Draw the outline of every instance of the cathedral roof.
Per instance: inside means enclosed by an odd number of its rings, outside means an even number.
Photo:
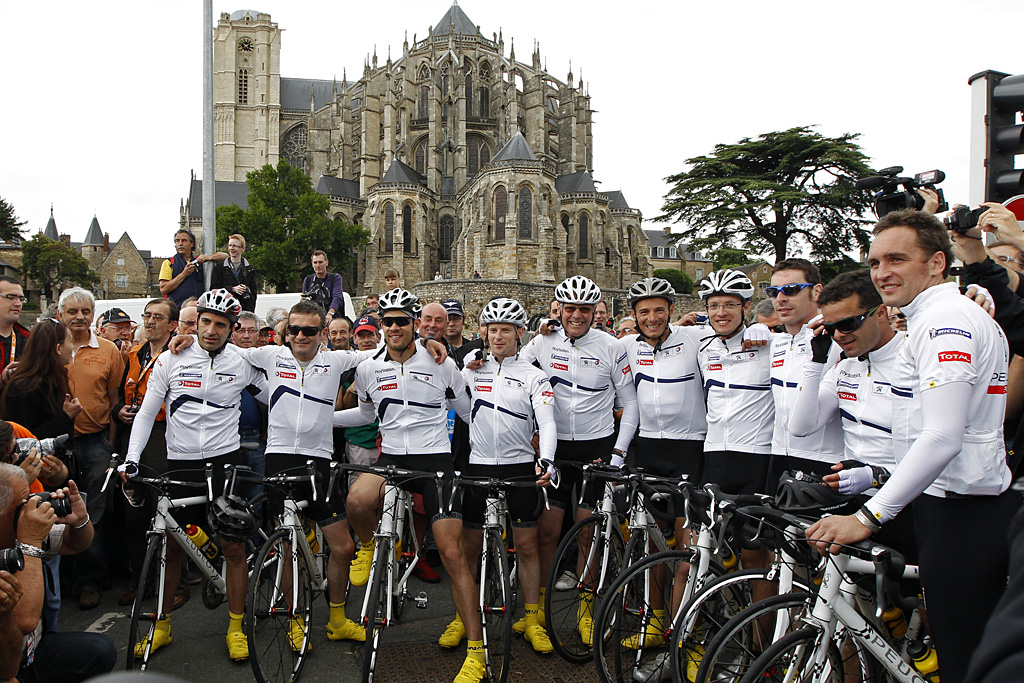
[[[281,108],[308,111],[310,106],[310,94],[312,89],[315,109],[319,109],[333,102],[333,93],[337,82],[330,80],[299,78],[291,78],[281,77],[280,86]],[[340,90],[342,85],[338,82],[337,86]]]
[[[231,205],[233,204],[244,210],[247,208],[248,185],[244,182],[226,181],[215,181],[215,198],[217,206]],[[189,198],[189,218],[202,219],[202,195],[203,181],[199,179],[192,179]]]
[[[561,195],[569,193],[593,193],[597,192],[592,175],[589,171],[584,170],[573,173],[560,176],[555,180],[555,189]]]
[[[426,185],[426,178],[415,170],[415,169],[396,159],[392,163],[381,182],[382,183],[401,183]]]
[[[360,199],[359,186],[359,182],[355,181],[326,176],[321,175],[315,186],[315,191],[320,194]]]
[[[47,224],[43,232],[44,237],[55,241],[59,241],[59,235],[56,226],[52,206],[51,208],[51,213]]]
[[[254,20],[258,18],[259,11],[247,10],[237,10],[237,11],[230,13],[230,21],[236,21],[244,19],[247,17]]]
[[[94,215],[89,227],[85,238],[82,244],[84,246],[102,246],[104,243],[104,236],[99,224],[96,216]]]
[[[609,197],[609,209],[624,208],[631,208],[628,204],[621,191],[609,191],[604,193]]]
[[[435,36],[442,35],[448,35],[451,27],[455,35],[480,35],[476,24],[472,22],[458,4],[456,0],[441,19],[434,27],[433,33]]]
[[[535,161],[536,158],[521,132],[517,132],[496,154],[490,161],[491,163],[519,159]]]

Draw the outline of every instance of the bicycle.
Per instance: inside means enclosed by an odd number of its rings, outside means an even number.
[[[309,542],[301,513],[309,505],[309,501],[296,499],[295,488],[301,484],[311,484],[313,501],[319,496],[314,463],[308,460],[305,465],[258,479],[265,485],[283,493],[283,511],[277,521],[277,529],[271,534],[257,554],[249,579],[244,626],[248,641],[251,665],[255,678],[262,683],[297,680],[309,651],[313,604],[316,595],[327,589],[325,553],[326,545],[319,527],[312,524],[314,539],[313,547]],[[326,498],[328,502],[334,489],[336,469],[328,484]],[[303,474],[293,474],[298,470],[304,470]]]

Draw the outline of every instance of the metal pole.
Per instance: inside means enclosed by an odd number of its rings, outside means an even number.
[[[216,233],[216,215],[214,149],[213,36],[213,19],[212,0],[204,0],[203,33],[203,175],[202,198],[203,242],[203,253],[209,255],[215,253]],[[205,286],[210,289],[212,269],[205,268]]]

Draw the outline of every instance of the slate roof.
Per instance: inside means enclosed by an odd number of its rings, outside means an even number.
[[[104,236],[99,224],[95,214],[87,231],[86,237],[82,243],[83,246],[103,246],[104,242]]]
[[[359,182],[355,181],[320,175],[314,189],[320,194],[359,199]]]
[[[604,193],[609,197],[609,209],[624,208],[631,208],[628,204],[621,191],[608,191]],[[556,190],[557,188],[557,179],[556,181]]]
[[[735,266],[731,269],[737,270],[741,272],[746,275],[750,275],[754,271],[767,263],[767,262],[762,260],[751,264],[740,266]]]
[[[415,169],[396,159],[392,163],[381,182],[382,183],[401,183],[426,185],[426,178],[415,170]]]
[[[442,35],[448,35],[450,27],[454,27],[454,35],[480,35],[475,23],[471,21],[456,1],[447,11],[438,23],[433,26],[433,33],[435,36]]]
[[[685,250],[688,245],[684,245],[678,242],[674,243],[670,243],[668,239],[670,234],[660,229],[655,230],[644,230],[643,232],[647,235],[651,249],[653,250],[660,246],[666,248],[675,246],[681,255],[686,261],[697,262],[711,262],[711,260],[705,258],[696,252]]]
[[[573,173],[560,176],[555,180],[555,189],[560,194],[587,192],[592,193],[597,192],[593,177],[589,171],[584,170]]]
[[[235,205],[244,210],[247,208],[247,201],[248,187],[246,182],[224,181],[216,181],[215,188],[216,206]],[[202,219],[202,179],[193,179],[191,184],[189,198],[189,218]]]
[[[54,241],[59,241],[59,235],[56,226],[52,208],[51,209],[50,217],[47,224],[43,232],[43,236]]]
[[[310,91],[312,86],[315,106],[317,110],[333,102],[333,93],[336,82],[333,80],[281,77],[280,84],[281,108],[286,109],[309,111],[310,102]],[[342,84],[337,82],[339,92],[342,88]],[[348,83],[349,87],[355,84]]]
[[[490,163],[495,163],[503,161],[518,159],[535,161],[536,157],[530,148],[527,142],[521,132],[517,132],[497,153],[490,161]]]
[[[244,19],[248,15],[252,20],[256,20],[261,12],[252,10],[237,10],[237,11],[230,13],[230,21],[236,21]]]

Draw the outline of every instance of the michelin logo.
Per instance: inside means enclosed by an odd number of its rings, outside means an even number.
[[[932,328],[929,332],[929,336],[933,339],[940,336],[953,334],[964,337],[968,339],[972,338],[971,333],[967,331],[957,328],[945,327],[943,328]]]

